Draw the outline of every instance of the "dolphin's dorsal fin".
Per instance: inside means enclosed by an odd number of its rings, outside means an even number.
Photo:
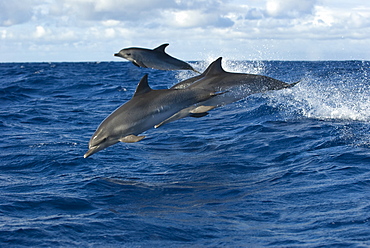
[[[133,97],[138,96],[145,93],[150,92],[152,90],[148,84],[148,74],[145,74],[140,81],[141,82],[139,82]]]
[[[221,63],[222,57],[219,57],[219,58],[210,64],[207,69],[203,72],[204,76],[211,76],[216,75],[221,73],[225,73],[225,71],[222,67]]]
[[[170,44],[166,43],[164,44],[163,44],[159,46],[158,47],[153,49],[153,51],[155,51],[165,53],[165,48]]]

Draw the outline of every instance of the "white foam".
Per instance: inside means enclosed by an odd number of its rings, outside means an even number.
[[[334,82],[324,81],[319,81],[312,79],[306,79],[301,82],[292,88],[276,92],[276,94],[271,95],[270,102],[273,105],[285,106],[287,111],[289,109],[292,111],[300,113],[309,118],[314,118],[322,120],[331,119],[349,120],[370,121],[370,86],[363,83],[349,80],[342,80]]]
[[[333,79],[328,78],[315,78],[308,74],[301,82],[292,88],[279,91],[270,92],[267,96],[269,100],[269,104],[283,108],[288,112],[295,113],[299,113],[305,117],[323,120],[332,119],[366,121],[370,121],[370,84],[366,77],[359,79],[354,79],[344,76]],[[239,61],[223,58],[222,65],[225,70],[231,72],[235,72],[257,74],[263,75],[265,68],[263,61]],[[217,58],[214,56],[208,56],[205,60],[192,64],[196,69],[202,72]],[[176,78],[180,81],[198,75],[191,71],[179,71]]]

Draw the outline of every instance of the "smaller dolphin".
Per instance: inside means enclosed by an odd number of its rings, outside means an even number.
[[[292,87],[299,82],[289,84],[267,76],[251,74],[226,72],[222,67],[221,63],[222,57],[219,57],[218,59],[211,63],[207,69],[202,74],[183,81],[171,87],[171,89],[202,89],[214,92],[224,92],[224,93],[209,99],[193,106],[183,109],[164,121],[156,125],[155,128],[157,128],[164,124],[189,116],[194,117],[201,117],[207,115],[207,111],[217,107],[226,105],[244,98],[252,94],[261,93],[272,90],[278,90]]]
[[[170,44],[163,44],[158,47],[153,49],[140,48],[134,47],[121,49],[119,53],[113,55],[119,57],[126,59],[130,61],[135,65],[139,67],[156,69],[163,70],[191,70],[200,73],[187,63],[171,56],[165,52],[165,48]]]
[[[141,141],[146,136],[136,136],[162,122],[183,109],[218,95],[208,90],[204,90],[199,88],[189,89],[170,89],[154,90],[150,88],[148,84],[147,75],[145,75],[139,83],[132,99],[122,105],[107,117],[99,126],[89,141],[89,150],[85,153],[84,158],[88,157],[95,153],[119,142],[131,143]],[[189,113],[200,114],[203,110],[207,111],[211,108],[195,108],[186,112]]]

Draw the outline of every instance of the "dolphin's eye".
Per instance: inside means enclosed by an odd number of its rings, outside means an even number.
[[[131,56],[131,53],[126,53],[127,56]]]

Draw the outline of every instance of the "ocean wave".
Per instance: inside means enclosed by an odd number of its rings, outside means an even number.
[[[174,72],[137,68],[129,63],[46,63],[2,64],[0,79],[0,94],[4,102],[0,112],[0,123],[2,135],[0,158],[0,211],[2,215],[0,229],[0,246],[8,247],[39,246],[97,247],[116,246],[153,247],[166,245],[175,246],[254,246],[368,246],[370,234],[368,226],[370,205],[368,190],[370,185],[369,152],[370,147],[368,62],[355,61],[303,62],[271,61],[258,62],[224,60],[227,70],[262,74],[289,82],[302,81],[292,88],[252,95],[240,101],[209,111],[209,115],[199,118],[185,118],[145,132],[146,138],[136,143],[118,143],[84,160],[90,137],[100,122],[116,108],[132,97],[138,82],[145,73],[149,73],[149,83],[154,88],[165,88],[194,74],[187,72]],[[209,61],[191,63],[199,70],[209,65]]]

